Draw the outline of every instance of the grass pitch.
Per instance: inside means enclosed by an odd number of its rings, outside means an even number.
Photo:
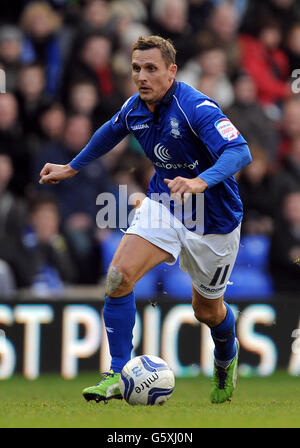
[[[106,405],[93,402],[86,403],[81,394],[81,390],[86,386],[95,384],[99,378],[96,374],[82,374],[74,380],[64,380],[56,375],[43,375],[38,380],[30,381],[18,376],[0,382],[0,428],[7,428],[197,428],[300,428],[300,378],[290,376],[284,372],[277,372],[273,375],[265,378],[238,378],[238,385],[231,402],[212,406],[209,400],[210,379],[203,376],[195,378],[178,378],[173,396],[164,406],[143,407],[139,406],[129,406],[125,401],[113,400]]]

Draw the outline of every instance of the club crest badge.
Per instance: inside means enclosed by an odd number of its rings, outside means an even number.
[[[175,138],[182,138],[181,133],[180,135],[179,123],[177,119],[173,118],[171,118],[170,121],[171,130],[170,135]]]

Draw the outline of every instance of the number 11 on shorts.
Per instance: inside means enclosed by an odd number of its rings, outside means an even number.
[[[228,264],[229,265],[222,266],[217,268],[213,277],[209,285],[212,286],[216,286],[217,283],[221,275],[222,271],[223,271],[222,277],[219,283],[219,285],[222,285],[225,281],[230,265]]]

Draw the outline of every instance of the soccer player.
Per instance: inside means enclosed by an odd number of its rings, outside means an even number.
[[[138,92],[128,99],[117,114],[97,130],[87,145],[68,165],[47,164],[42,168],[40,183],[55,184],[74,175],[89,162],[109,151],[127,135],[133,133],[154,165],[155,173],[150,181],[148,195],[139,207],[116,252],[107,273],[104,318],[112,360],[111,369],[97,385],[85,388],[82,393],[86,399],[98,401],[121,397],[118,383],[121,370],[130,358],[132,349],[132,333],[135,321],[134,284],[147,272],[163,261],[173,265],[180,254],[180,267],[189,273],[193,286],[192,306],[197,320],[209,325],[215,346],[214,353],[215,357],[211,403],[221,403],[230,399],[235,387],[239,345],[235,335],[235,320],[232,310],[224,300],[224,292],[238,252],[242,214],[242,206],[234,174],[252,161],[247,143],[235,127],[222,112],[216,102],[184,83],[175,81],[177,67],[175,63],[176,50],[170,41],[156,35],[138,39],[133,46],[132,57],[132,75]]]

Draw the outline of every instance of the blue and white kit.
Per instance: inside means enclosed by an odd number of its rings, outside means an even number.
[[[176,216],[175,221],[185,223],[185,218],[194,223],[198,223],[197,207],[201,209],[200,225],[180,227],[181,237],[177,236],[179,231],[175,229],[170,239],[180,241],[179,247],[189,253],[182,236],[182,230],[186,235],[195,234],[194,243],[207,245],[205,241],[210,241],[209,247],[215,254],[215,262],[209,256],[205,262],[205,253],[201,252],[202,264],[207,262],[205,269],[198,264],[198,272],[202,273],[201,281],[195,281],[196,276],[191,274],[197,264],[197,252],[192,261],[184,254],[185,263],[181,258],[181,266],[190,273],[195,288],[205,297],[214,298],[221,295],[224,291],[237,254],[240,225],[243,214],[243,208],[234,174],[251,162],[251,155],[246,141],[235,127],[223,113],[216,102],[183,82],[174,82],[163,98],[156,106],[154,114],[150,111],[137,93],[126,101],[119,112],[95,132],[89,143],[69,164],[77,171],[91,161],[109,151],[130,133],[134,135],[155,168],[155,172],[149,184],[148,197],[140,212],[146,209],[162,194],[170,195],[169,187],[164,182],[164,178],[173,179],[178,176],[186,178],[200,177],[207,182],[208,187],[201,195],[200,205],[191,198],[192,203],[185,215],[185,207],[180,207],[181,215],[177,214],[177,205],[171,202],[169,208],[170,215]],[[134,221],[126,233],[136,233],[169,252],[176,259],[181,250],[171,250],[172,242],[168,242],[167,234],[170,229],[159,229],[160,233],[142,229],[138,219]],[[226,235],[232,239],[234,234],[234,246],[229,247]],[[218,248],[213,249],[214,234],[218,239]],[[220,263],[225,252],[232,257]],[[219,273],[218,284],[214,280],[215,273]],[[220,249],[220,237],[224,244],[224,249]],[[154,232],[158,238],[153,241]]]

